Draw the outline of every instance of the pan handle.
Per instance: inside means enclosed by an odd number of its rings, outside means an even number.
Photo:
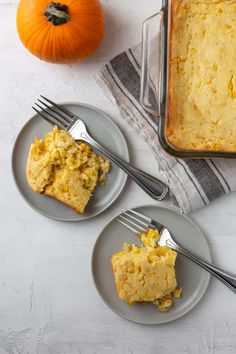
[[[162,41],[163,31],[163,22],[164,14],[162,10],[153,15],[143,22],[142,41],[142,58],[141,75],[141,79],[140,102],[143,108],[148,112],[152,114],[156,117],[159,117],[160,113],[160,87],[162,79],[162,65],[163,67],[161,52]]]

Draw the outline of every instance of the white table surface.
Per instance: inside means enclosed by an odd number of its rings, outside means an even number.
[[[1,120],[0,137],[0,288],[0,353],[53,353],[146,354],[176,354],[180,353],[197,354],[236,354],[236,298],[234,294],[218,282],[212,278],[206,295],[195,309],[177,321],[162,326],[145,326],[132,323],[120,318],[106,307],[98,295],[92,281],[90,266],[91,251],[97,236],[105,223],[121,208],[154,202],[133,183],[129,181],[118,201],[106,212],[90,221],[79,223],[64,223],[51,220],[38,214],[24,202],[16,189],[12,177],[10,164],[12,147],[18,131],[32,114],[31,105],[39,94],[44,94],[54,98],[58,101],[77,101],[91,104],[106,111],[118,124],[124,132],[129,143],[132,163],[155,175],[155,160],[145,141],[120,118],[117,108],[104,95],[100,88],[95,84],[93,76],[101,65],[116,54],[141,40],[141,22],[158,9],[161,2],[154,0],[104,0],[103,5],[105,10],[107,30],[104,41],[95,55],[83,63],[72,65],[55,65],[42,62],[27,52],[19,41],[15,26],[15,17],[18,0],[0,0],[1,19],[0,24],[0,68],[1,72],[0,99]],[[235,271],[236,261],[236,194],[232,193],[201,210],[194,212],[191,217],[196,220],[207,236],[215,262],[229,270]]]

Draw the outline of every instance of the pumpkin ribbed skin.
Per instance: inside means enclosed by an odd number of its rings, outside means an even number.
[[[62,4],[67,6],[70,19],[68,22],[57,25],[50,23],[45,15],[45,10],[52,2],[49,0],[21,0],[18,7],[17,14],[17,28],[20,38],[24,45],[30,52],[44,61],[56,63],[68,63],[77,61],[85,58],[94,52],[99,45],[103,37],[104,31],[104,17],[101,5],[98,0],[59,0]]]

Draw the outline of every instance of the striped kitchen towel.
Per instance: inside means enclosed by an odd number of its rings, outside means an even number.
[[[236,160],[219,159],[195,160],[185,160],[172,157],[163,151],[158,140],[156,123],[154,117],[143,109],[139,102],[140,92],[140,75],[141,49],[139,45],[118,55],[102,68],[97,77],[98,82],[108,96],[114,100],[119,108],[122,117],[128,121],[130,125],[137,129],[138,134],[143,135],[148,143],[153,149],[157,162],[156,168],[158,169],[162,180],[169,186],[171,197],[184,213],[188,213],[208,204],[213,200],[236,189]]]

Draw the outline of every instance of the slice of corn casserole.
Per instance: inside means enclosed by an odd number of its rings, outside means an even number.
[[[159,236],[158,230],[149,230],[148,234],[142,234],[141,237],[144,246],[140,248],[133,244],[125,243],[122,251],[113,255],[111,259],[112,267],[115,279],[116,287],[119,298],[125,301],[130,305],[139,302],[151,302],[157,305],[159,310],[162,312],[166,311],[173,305],[172,296],[179,297],[181,294],[181,289],[176,288],[177,285],[175,273],[175,264],[177,253],[168,247],[160,247],[157,243]],[[173,293],[175,290],[176,294]]]
[[[29,186],[36,192],[52,197],[74,209],[79,213],[83,213],[86,206],[98,182],[103,184],[106,180],[106,176],[110,168],[110,164],[102,156],[98,156],[92,151],[88,145],[82,142],[77,142],[65,131],[54,128],[54,130],[46,134],[44,140],[35,139],[30,148],[26,168],[26,175]]]

